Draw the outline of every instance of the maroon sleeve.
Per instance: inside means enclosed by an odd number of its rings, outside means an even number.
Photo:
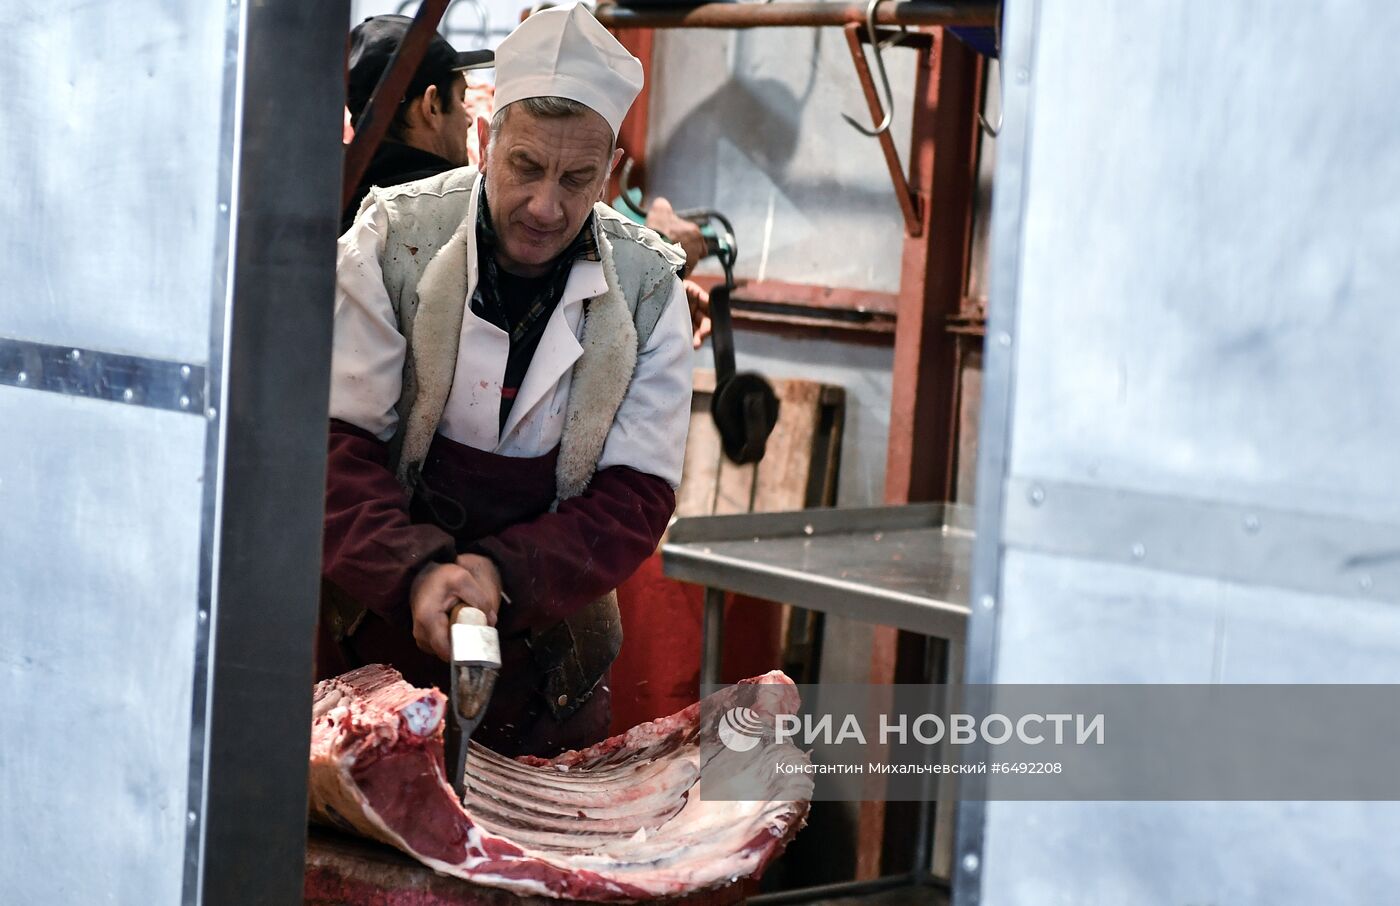
[[[390,469],[387,444],[349,423],[333,419],[330,424],[322,573],[323,578],[377,614],[401,626],[412,625],[407,596],[413,579],[424,564],[432,561],[451,562],[456,554],[452,538],[437,526],[411,523],[405,492]]]
[[[544,627],[556,622],[620,585],[654,552],[675,508],[675,493],[666,480],[621,465],[598,471],[583,495],[561,502],[558,509],[468,545],[468,550],[490,557],[500,569],[504,591],[512,600],[501,608],[501,628],[507,632],[526,627]]]

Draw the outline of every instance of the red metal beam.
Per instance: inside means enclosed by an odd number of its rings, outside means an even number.
[[[824,339],[866,345],[889,346],[893,343],[894,325],[891,321],[846,322],[826,315],[802,312],[776,311],[758,308],[750,308],[734,302],[730,315],[734,324],[750,330],[760,330],[799,339]]]
[[[741,278],[731,297],[732,317],[736,325],[805,337],[813,337],[882,345],[892,342],[895,331],[898,295],[890,293],[775,281],[745,281]],[[694,275],[691,279],[708,290],[722,281],[722,277],[714,275]]]
[[[609,3],[600,4],[596,13],[598,20],[610,28],[703,28],[736,29],[767,27],[800,27],[819,26],[836,27],[866,22],[867,5],[815,2],[788,2],[775,3],[707,3],[690,7],[653,6],[625,7]],[[904,0],[882,4],[877,11],[877,25],[942,26],[990,26],[995,22],[997,2],[944,3]]]
[[[651,89],[654,76],[653,58],[654,32],[648,28],[613,28],[612,32],[622,45],[642,62],[644,75],[643,87],[619,129],[618,145],[634,163],[632,175],[633,184],[643,187],[646,183],[646,155]],[[614,171],[610,182],[609,199],[616,197],[620,190],[617,181],[618,171]]]
[[[346,154],[343,176],[341,209],[348,205],[374,154],[386,134],[404,94],[426,51],[448,4],[448,0],[423,0],[408,31],[393,58],[381,76],[357,124],[354,137]]]
[[[837,311],[868,313],[893,319],[898,312],[899,296],[895,293],[768,280],[762,281],[747,281],[740,278],[731,297],[734,301],[790,305]],[[692,279],[708,290],[724,279],[716,275],[696,275]]]
[[[897,503],[952,499],[953,479],[948,430],[952,407],[954,345],[944,328],[948,318],[960,314],[971,231],[971,212],[975,173],[974,139],[977,66],[975,54],[960,42],[940,32],[932,56],[921,56],[916,89],[910,179],[921,199],[922,234],[905,238],[891,406],[891,427],[887,457],[885,501]]]
[[[952,499],[955,483],[956,338],[945,329],[948,318],[959,314],[964,287],[975,172],[975,133],[978,69],[975,53],[939,29],[931,52],[921,52],[916,79],[910,181],[920,199],[921,232],[905,238],[896,340],[884,501],[891,504]],[[886,627],[875,628],[869,677],[872,683],[918,682],[925,639]],[[858,877],[876,877],[888,844],[901,844],[898,833],[887,834],[887,818],[895,821],[900,809],[879,801],[863,803],[858,820]]]
[[[923,227],[918,198],[907,179],[890,129],[885,128],[877,137],[905,223],[906,236],[920,236]],[[877,127],[886,114],[862,45],[870,40],[865,25],[852,23],[846,25],[843,30],[858,78],[872,118]]]

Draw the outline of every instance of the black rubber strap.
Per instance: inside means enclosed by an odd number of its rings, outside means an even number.
[[[730,305],[730,296],[731,288],[727,283],[714,286],[710,292],[711,341],[714,356],[716,375],[716,389],[722,387],[735,376],[736,369],[735,350]]]

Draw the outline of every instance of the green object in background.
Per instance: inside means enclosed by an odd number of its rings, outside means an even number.
[[[644,201],[644,196],[641,190],[636,187],[625,190],[625,199],[622,194],[612,200],[611,206],[618,212],[639,224],[645,225],[645,216],[641,211],[641,206]]]
[[[731,231],[724,237],[716,228],[713,221],[714,212],[704,211],[702,212],[677,212],[677,216],[697,223],[706,244],[706,257],[714,256],[722,259],[731,252],[734,244]],[[641,207],[644,202],[644,196],[641,190],[636,188],[627,188],[623,194],[613,198],[612,205],[613,209],[641,225],[645,225],[646,219]],[[699,216],[686,216],[693,213]]]
[[[697,225],[705,244],[705,257],[714,257],[718,259],[725,273],[726,284],[733,285],[733,264],[737,257],[737,247],[732,226],[724,216],[711,209],[694,209],[685,211],[677,211],[676,216]],[[646,198],[640,189],[628,186],[628,176],[631,166],[631,160],[624,165],[620,180],[623,193],[613,199],[612,207],[638,224],[645,225],[646,214],[643,208]]]

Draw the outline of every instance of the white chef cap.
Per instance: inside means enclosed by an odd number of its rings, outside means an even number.
[[[501,42],[495,53],[496,86],[493,104],[498,111],[514,101],[535,97],[561,97],[575,100],[597,112],[608,122],[615,138],[626,114],[643,86],[643,64],[628,52],[582,4],[566,8],[551,8],[532,14]]]

